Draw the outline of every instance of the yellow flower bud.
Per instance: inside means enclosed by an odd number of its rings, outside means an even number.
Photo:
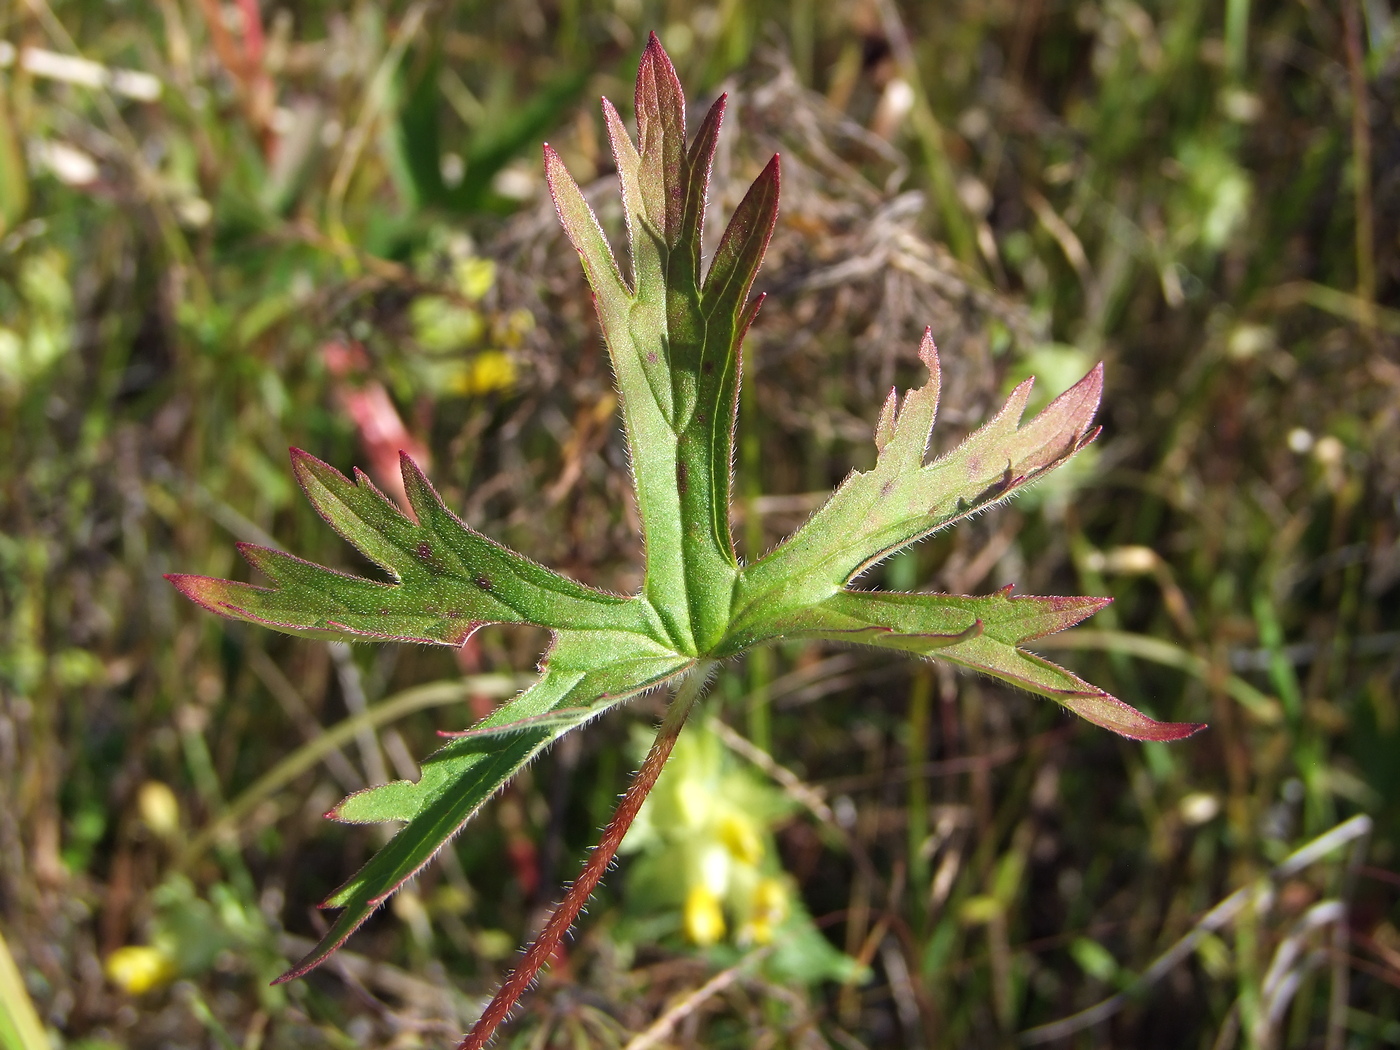
[[[512,359],[500,350],[487,350],[478,354],[471,360],[464,382],[465,392],[471,394],[482,394],[508,389],[514,385],[516,378],[516,370]]]
[[[758,829],[747,815],[735,811],[724,815],[719,821],[717,831],[718,837],[736,861],[754,866],[763,857],[764,847]]]
[[[759,881],[754,891],[752,902],[754,921],[773,926],[781,924],[787,917],[789,910],[789,895],[785,884],[779,878],[765,877]]]
[[[139,787],[137,797],[137,807],[142,821],[150,831],[160,838],[168,839],[176,836],[180,830],[180,812],[179,803],[172,789],[162,781],[148,780]]]
[[[726,927],[719,900],[704,884],[697,884],[690,889],[684,907],[684,931],[692,942],[703,947],[714,944],[724,936]]]
[[[476,257],[470,257],[458,261],[453,268],[458,289],[465,298],[474,302],[481,299],[491,288],[496,281],[496,267],[492,260]]]
[[[107,958],[104,967],[107,978],[116,986],[129,995],[140,995],[169,983],[176,975],[176,965],[167,953],[156,947],[144,946],[127,946],[116,950]]]

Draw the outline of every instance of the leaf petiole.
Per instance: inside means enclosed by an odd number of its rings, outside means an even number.
[[[612,862],[622,841],[664,766],[688,717],[702,694],[713,663],[701,660],[682,680],[668,706],[661,726],[642,765],[638,770],[581,873],[551,916],[543,931],[527,951],[520,965],[503,984],[457,1050],[482,1050],[521,995],[530,987],[539,971],[554,955],[558,946]]]

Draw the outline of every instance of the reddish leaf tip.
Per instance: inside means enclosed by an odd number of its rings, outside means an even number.
[[[1111,695],[1100,691],[1095,695],[1065,696],[1057,698],[1062,705],[1092,723],[1128,739],[1153,742],[1174,742],[1188,738],[1208,727],[1206,723],[1172,722],[1159,722]]]
[[[174,586],[180,593],[202,605],[207,604],[197,596],[201,588],[201,581],[213,581],[213,578],[181,573],[164,573],[164,578]]]
[[[224,616],[241,614],[242,607],[226,600],[229,587],[247,587],[221,578],[190,574],[168,573],[163,576],[185,597],[206,610]]]
[[[410,470],[415,474],[426,479],[422,469],[410,453],[406,450],[400,449],[398,453],[399,457],[400,468]]]
[[[1208,728],[1207,723],[1179,723],[1155,722],[1151,727],[1138,731],[1127,731],[1113,727],[1108,728],[1129,739],[1150,742],[1171,743],[1186,739]]]

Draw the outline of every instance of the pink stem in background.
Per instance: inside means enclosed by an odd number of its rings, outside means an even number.
[[[426,446],[409,432],[382,383],[366,377],[371,361],[359,343],[333,341],[322,346],[323,359],[334,380],[333,391],[342,409],[354,424],[367,459],[367,470],[380,489],[396,500],[405,513],[412,517],[400,470],[399,453],[404,450],[426,473],[430,468],[430,455]]]
[[[236,0],[242,16],[242,29],[246,75],[250,81],[262,72],[262,66],[265,42],[262,20],[257,0]]]

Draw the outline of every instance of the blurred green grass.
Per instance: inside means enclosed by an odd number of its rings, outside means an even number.
[[[284,456],[296,444],[345,469],[405,443],[423,449],[446,499],[486,532],[590,581],[628,589],[637,545],[612,388],[580,278],[542,196],[537,143],[548,136],[583,180],[609,175],[595,97],[625,103],[646,28],[659,30],[696,102],[723,88],[737,99],[715,195],[724,205],[774,148],[785,152],[785,207],[761,286],[773,293],[749,341],[738,484],[750,552],[792,529],[818,493],[873,455],[868,436],[887,387],[913,380],[917,331],[931,323],[945,353],[944,441],[973,424],[1007,385],[1033,370],[1055,393],[1098,357],[1108,362],[1103,435],[1091,458],[1012,505],[932,539],[871,575],[872,586],[1113,594],[1115,605],[1052,655],[1161,718],[1210,721],[1210,733],[1172,748],[1126,744],[993,684],[860,653],[779,647],[723,674],[711,704],[801,811],[777,833],[784,868],[830,941],[871,968],[868,983],[785,988],[727,954],[645,936],[647,887],[614,876],[569,952],[506,1037],[511,1046],[623,1045],[683,1000],[690,1015],[649,1045],[1002,1047],[1127,989],[1109,1018],[1048,1031],[1060,1046],[1357,1048],[1400,1044],[1400,659],[1399,27],[1387,3],[1175,3],[651,3],[646,0],[297,6],[35,0],[0,10],[0,614],[0,926],[55,1046],[410,1046],[454,1041],[609,811],[628,770],[628,712],[597,725],[532,769],[327,972],[278,990],[265,984],[318,930],[310,908],[369,853],[372,835],[319,819],[342,793],[411,766],[471,711],[418,704],[423,686],[483,711],[502,675],[529,670],[543,639],[491,630],[461,654],[406,648],[328,649],[222,623],[178,602],[161,572],[240,573],[233,541],[268,542],[329,564],[356,565],[295,491]],[[1134,982],[1218,904],[1359,813],[1373,830],[1279,878],[1147,989]],[[147,982],[110,980],[103,962],[133,946],[165,959]]]

